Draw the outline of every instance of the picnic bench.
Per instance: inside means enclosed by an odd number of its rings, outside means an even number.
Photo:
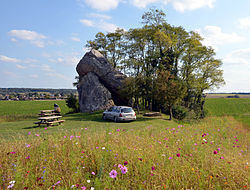
[[[42,116],[52,116],[56,115],[60,116],[61,114],[57,112],[54,111],[56,110],[40,110],[40,113],[37,115]]]
[[[40,114],[37,115],[41,116],[37,119],[40,121],[34,123],[36,124],[40,127],[42,125],[53,126],[51,125],[57,124],[59,125],[65,121],[66,120],[61,120],[59,119],[63,117],[61,115],[57,115],[61,113],[58,113],[54,112],[54,110],[40,110]]]

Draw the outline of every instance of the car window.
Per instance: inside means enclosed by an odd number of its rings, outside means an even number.
[[[113,107],[112,112],[116,112],[117,108],[118,107]]]
[[[132,108],[122,108],[121,111],[121,113],[129,113],[133,111]]]
[[[111,112],[113,108],[114,107],[112,107],[108,109],[108,112]]]

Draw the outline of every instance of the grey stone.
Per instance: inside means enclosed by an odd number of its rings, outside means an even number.
[[[127,105],[129,100],[121,96],[119,90],[122,86],[123,80],[127,77],[120,72],[116,71],[113,67],[107,60],[99,51],[92,49],[90,52],[86,53],[77,65],[76,69],[79,75],[79,83],[77,88],[79,95],[79,100],[80,108],[81,112],[88,112],[106,109],[107,108],[115,104],[118,105]]]

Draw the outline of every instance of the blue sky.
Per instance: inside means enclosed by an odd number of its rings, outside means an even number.
[[[213,47],[216,51],[217,57],[223,61],[224,78],[227,84],[213,92],[250,92],[250,0],[203,0],[1,0],[0,3],[0,78],[0,87],[61,88],[73,88],[74,77],[77,75],[75,68],[79,61],[84,55],[86,51],[85,45],[87,40],[93,40],[96,33],[100,31],[104,33],[113,31],[118,27],[127,30],[131,28],[141,27],[141,17],[143,13],[153,7],[163,10],[167,16],[167,22],[175,26],[183,26],[187,31],[196,30],[204,39],[203,43]]]

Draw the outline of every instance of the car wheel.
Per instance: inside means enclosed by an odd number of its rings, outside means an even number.
[[[105,113],[102,117],[103,120],[106,120],[107,119],[105,115]]]

